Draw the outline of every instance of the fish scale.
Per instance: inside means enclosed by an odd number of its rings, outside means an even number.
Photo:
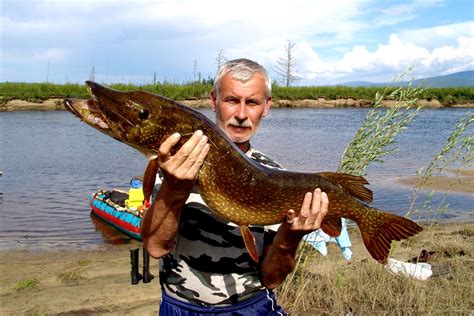
[[[421,231],[421,227],[409,219],[385,212],[369,206],[372,201],[372,192],[364,186],[369,183],[362,177],[339,173],[326,172],[316,173],[301,173],[264,167],[246,156],[217,126],[202,114],[189,107],[169,99],[143,91],[119,92],[89,81],[87,83],[92,96],[92,100],[65,100],[65,107],[86,123],[104,133],[135,148],[149,157],[158,155],[159,145],[172,134],[178,132],[182,135],[190,135],[199,129],[208,137],[211,147],[203,165],[198,174],[197,184],[199,192],[211,211],[223,219],[241,226],[243,237],[250,255],[255,259],[250,243],[248,225],[269,225],[283,222],[289,209],[299,210],[306,193],[319,188],[329,196],[329,209],[321,227],[329,236],[339,236],[341,229],[340,217],[344,217],[352,220],[358,225],[365,245],[373,258],[382,263],[387,262],[391,241],[404,239],[414,235]],[[186,141],[186,137],[181,138],[178,148]]]

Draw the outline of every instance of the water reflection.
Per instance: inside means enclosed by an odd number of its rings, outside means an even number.
[[[103,240],[107,243],[116,245],[123,244],[129,244],[132,239],[131,238],[114,227],[108,224],[98,216],[91,212],[90,215],[91,222],[93,223],[96,232],[99,232],[102,236]]]

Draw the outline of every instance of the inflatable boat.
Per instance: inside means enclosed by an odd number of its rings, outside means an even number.
[[[117,190],[110,191],[98,190],[97,192],[93,193],[89,196],[89,200],[93,213],[110,225],[118,229],[134,239],[141,240],[140,224],[143,214],[142,206],[133,206],[132,203],[128,203],[129,193]]]

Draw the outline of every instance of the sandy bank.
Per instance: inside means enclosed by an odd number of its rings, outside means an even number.
[[[42,252],[12,251],[0,252],[0,315],[38,315],[49,314],[86,315],[157,315],[160,294],[159,283],[157,279],[148,284],[130,285],[130,268],[129,249],[139,247],[140,243],[134,242],[127,245],[108,246],[92,251],[77,250],[73,249],[60,251]],[[439,225],[426,226],[424,231],[403,247],[396,247],[392,257],[401,260],[407,260],[419,254],[422,249],[443,251],[432,237],[437,236],[446,244],[463,242],[463,253],[454,252],[439,256],[440,262],[454,260],[452,265],[472,263],[474,236],[474,223],[455,223]],[[351,228],[349,232],[353,245],[352,249],[354,253],[353,267],[374,263],[366,251],[357,228]],[[331,243],[327,260],[313,267],[315,272],[344,267],[346,263],[335,245]],[[152,260],[152,274],[158,275],[156,260]],[[29,281],[36,285],[24,286]]]
[[[401,177],[397,179],[397,182],[403,185],[414,187],[421,187],[422,189],[426,189],[444,192],[450,192],[467,193],[474,194],[474,170],[448,170],[448,174],[444,175],[431,176],[425,181],[423,183],[419,177]]]
[[[323,98],[316,99],[294,100],[274,100],[273,105],[274,107],[291,108],[339,108],[344,107],[365,108],[369,108],[373,106],[373,101],[361,99],[347,99],[327,100]],[[58,98],[51,98],[39,103],[31,102],[18,99],[14,99],[7,101],[2,105],[0,105],[0,112],[27,111],[42,111],[63,110],[62,99]],[[210,101],[207,99],[198,99],[196,100],[181,100],[180,102],[195,108],[210,108]],[[418,104],[428,108],[440,108],[445,107],[437,100],[419,100]],[[452,105],[451,107],[474,108],[474,103],[467,103],[465,104]],[[383,106],[388,107],[394,106],[395,102],[390,100],[384,101]]]
[[[41,102],[37,103],[35,102],[31,102],[19,99],[13,99],[8,101],[3,105],[0,106],[0,112],[26,111],[45,111],[64,110],[63,99],[59,98],[51,98]]]
[[[138,247],[141,243],[136,242],[130,245],[110,246],[93,251],[71,250],[44,252],[10,251],[0,253],[0,294],[1,300],[0,315],[32,315],[57,314],[61,313],[79,315],[157,315],[160,294],[158,278],[147,284],[130,285],[130,264],[129,249]],[[153,259],[152,274],[158,275],[157,266]],[[142,259],[140,250],[140,264]]]

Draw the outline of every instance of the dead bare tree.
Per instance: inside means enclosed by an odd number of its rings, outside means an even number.
[[[288,87],[292,84],[300,80],[301,78],[297,73],[297,61],[294,55],[295,43],[289,40],[288,41],[284,48],[284,54],[278,58],[274,67],[274,71],[281,77],[281,81]]]
[[[192,78],[190,79],[188,83],[193,84],[195,84],[201,82],[201,72],[200,72],[198,67],[198,63],[196,59],[194,59],[193,64]]]
[[[199,74],[198,69],[197,60],[194,60],[193,65],[193,82],[196,82],[198,77],[198,72]]]
[[[89,80],[91,81],[95,81],[95,66],[93,65],[91,69],[91,71],[89,75]]]
[[[217,69],[219,70],[222,64],[226,62],[227,60],[225,56],[224,55],[224,49],[219,49],[217,53],[216,61],[217,65]]]

